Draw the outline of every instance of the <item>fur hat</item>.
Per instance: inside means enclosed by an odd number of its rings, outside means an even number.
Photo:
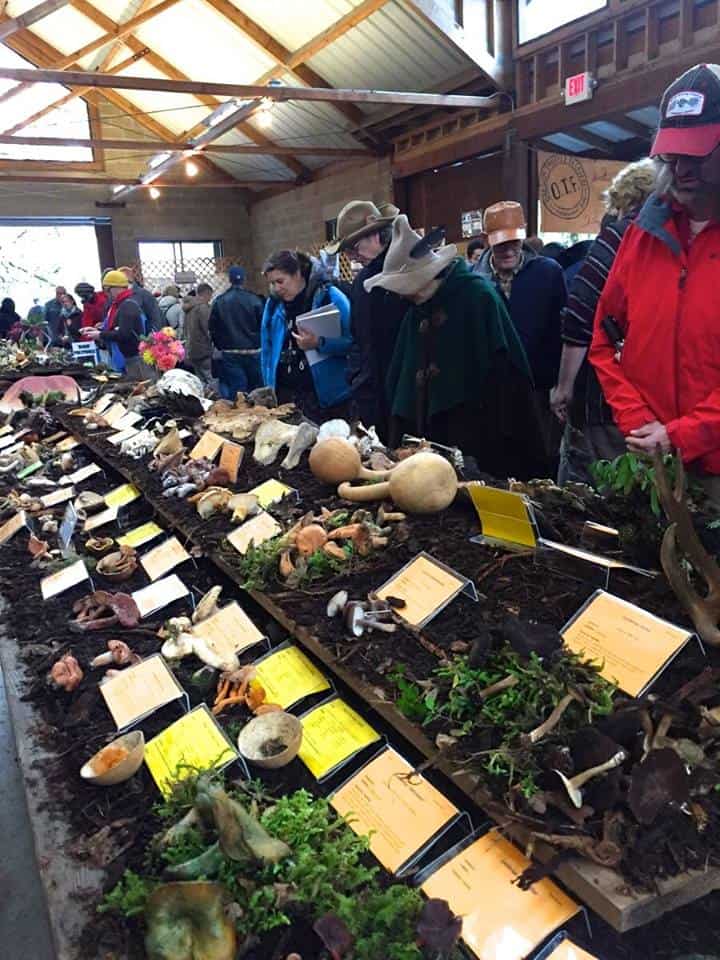
[[[326,251],[331,254],[352,247],[358,240],[391,224],[399,213],[399,209],[392,204],[387,202],[377,205],[371,201],[354,200],[344,206],[338,215],[336,231],[336,239],[325,247]]]
[[[128,288],[129,284],[127,276],[120,269],[115,269],[107,272],[104,276],[102,282],[104,287],[109,288]]]
[[[411,252],[422,239],[421,235],[410,228],[406,215],[399,215],[394,219],[392,237],[381,273],[364,281],[365,291],[370,292],[375,286],[379,286],[403,296],[412,296],[424,288],[448,266],[457,254],[457,247],[453,244],[446,245],[437,250],[429,250],[418,256],[412,257]]]
[[[524,240],[526,236],[526,225],[524,212],[521,204],[513,201],[502,201],[486,208],[483,218],[483,231],[487,234],[489,247],[492,247],[501,243],[517,239]]]

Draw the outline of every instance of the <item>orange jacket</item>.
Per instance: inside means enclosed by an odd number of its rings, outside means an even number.
[[[626,232],[597,307],[590,356],[619,429],[624,434],[655,419],[665,425],[673,445],[680,451],[684,462],[710,474],[720,474],[720,223],[711,223],[688,245],[688,219],[660,197],[651,196]],[[615,348],[602,327],[602,320],[609,314],[626,334],[620,362],[615,361]]]

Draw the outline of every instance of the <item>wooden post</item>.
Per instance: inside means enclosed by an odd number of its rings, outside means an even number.
[[[522,204],[526,217],[530,217],[529,203],[530,199],[529,180],[529,165],[530,151],[527,142],[518,139],[515,129],[509,129],[505,135],[503,149],[503,171],[502,175],[503,199],[516,201]]]

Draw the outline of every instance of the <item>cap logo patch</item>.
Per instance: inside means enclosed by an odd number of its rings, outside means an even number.
[[[705,100],[705,94],[694,91],[683,91],[673,95],[670,99],[667,106],[665,114],[666,118],[677,117],[700,116],[703,111]]]

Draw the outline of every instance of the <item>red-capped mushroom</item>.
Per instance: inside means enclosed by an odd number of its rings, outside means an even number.
[[[108,641],[108,651],[95,657],[89,664],[93,668],[112,664],[122,667],[140,662],[142,658],[137,654],[132,651],[128,644],[121,640],[112,639]]]

